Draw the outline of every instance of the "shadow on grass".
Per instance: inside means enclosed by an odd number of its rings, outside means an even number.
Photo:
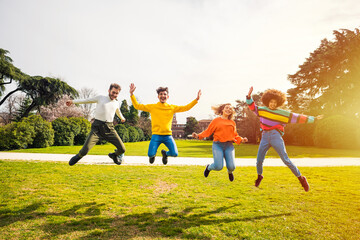
[[[0,227],[6,226],[15,222],[35,219],[46,218],[45,224],[39,226],[40,230],[45,232],[47,237],[55,238],[64,235],[68,236],[73,234],[72,238],[85,239],[91,239],[95,238],[100,239],[130,239],[136,237],[152,238],[171,237],[187,239],[210,239],[201,229],[194,233],[186,233],[187,229],[201,226],[214,225],[219,225],[234,222],[245,222],[263,219],[288,216],[292,213],[275,214],[249,217],[215,216],[219,213],[226,213],[228,209],[242,205],[240,204],[220,207],[214,210],[208,211],[206,206],[202,206],[190,207],[174,213],[169,214],[170,210],[166,207],[159,208],[154,212],[145,212],[111,217],[101,213],[101,208],[106,204],[98,204],[94,202],[79,204],[61,212],[42,212],[38,210],[43,206],[42,203],[35,203],[16,211],[0,211]],[[191,214],[196,209],[204,209],[201,213]]]

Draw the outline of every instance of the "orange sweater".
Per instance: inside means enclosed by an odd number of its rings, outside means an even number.
[[[233,120],[225,119],[218,117],[213,120],[210,124],[207,129],[198,135],[199,139],[202,139],[209,136],[214,133],[213,140],[214,141],[224,142],[231,141],[236,143],[239,144],[242,142],[242,138],[240,137],[236,131],[236,126],[234,121]]]

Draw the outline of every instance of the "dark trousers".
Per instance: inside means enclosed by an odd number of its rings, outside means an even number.
[[[81,157],[85,156],[89,151],[100,139],[104,139],[113,144],[117,149],[115,153],[116,155],[120,155],[124,153],[125,151],[125,147],[121,139],[114,128],[114,127],[113,123],[100,121],[101,120],[95,120],[92,124],[90,133],[89,134],[85,143],[81,150],[80,150],[78,155]]]

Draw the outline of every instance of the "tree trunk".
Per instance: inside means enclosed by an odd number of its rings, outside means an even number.
[[[24,112],[21,116],[21,119],[25,117],[29,117],[28,116],[31,110],[35,107],[36,107],[36,103],[33,101],[31,104]]]
[[[12,95],[14,93],[22,89],[20,88],[18,88],[14,90],[7,94],[0,102],[0,106],[4,103],[6,99]]]

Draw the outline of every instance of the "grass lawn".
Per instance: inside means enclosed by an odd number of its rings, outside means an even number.
[[[294,158],[311,157],[360,157],[360,150],[329,149],[312,147],[294,146],[286,146],[287,150],[289,156]],[[212,158],[212,141],[182,140],[176,140],[177,145],[180,157],[207,157]],[[80,150],[82,146],[55,146],[46,148],[14,150],[13,152],[49,153],[68,154],[76,154]],[[126,149],[125,155],[132,156],[147,156],[147,152],[149,141],[143,142],[125,143]],[[258,145],[248,144],[235,145],[235,152],[236,158],[243,158],[256,157],[258,148]],[[97,145],[92,149],[90,150],[89,154],[94,155],[103,155],[108,153],[114,151],[114,146],[110,144],[106,144],[104,145]],[[279,158],[273,147],[268,151],[267,157],[274,157]],[[162,144],[159,148],[157,155],[161,155],[160,150],[166,147]]]
[[[259,189],[253,186],[256,174],[254,167],[239,167],[234,171],[235,178],[234,182],[229,182],[226,170],[218,172],[212,171],[207,179],[203,177],[203,167],[193,166],[153,166],[77,165],[70,167],[65,163],[13,161],[0,161],[0,239],[317,239],[359,239],[360,225],[360,167],[302,167],[301,171],[308,179],[311,186],[310,192],[306,193],[287,167],[264,167],[265,177]]]

